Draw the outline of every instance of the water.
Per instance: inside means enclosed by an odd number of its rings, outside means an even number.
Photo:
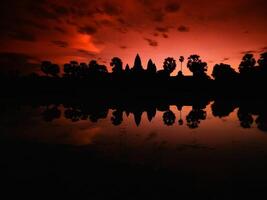
[[[264,101],[257,101],[236,103],[228,102],[224,105],[220,104],[225,101],[216,102],[212,101],[202,105],[186,105],[182,106],[172,105],[159,109],[151,108],[142,110],[139,106],[134,109],[116,108],[109,108],[89,107],[95,109],[80,109],[84,106],[56,104],[42,105],[8,104],[2,109],[0,130],[2,139],[12,145],[18,141],[33,144],[52,145],[58,147],[63,146],[79,152],[92,152],[103,160],[121,165],[127,165],[134,169],[148,169],[154,172],[166,172],[191,181],[196,189],[202,191],[208,191],[212,187],[219,184],[222,190],[229,194],[240,183],[258,188],[265,187],[267,161],[267,141],[265,105]],[[102,165],[102,160],[97,166]]]

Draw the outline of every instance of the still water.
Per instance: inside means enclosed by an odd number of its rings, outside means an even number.
[[[104,108],[72,105],[61,104],[41,105],[7,105],[2,107],[0,129],[2,140],[11,142],[16,141],[23,141],[40,144],[64,145],[76,149],[90,149],[96,154],[109,160],[134,166],[143,166],[155,171],[163,169],[175,173],[187,174],[194,178],[194,183],[203,187],[210,187],[213,182],[226,184],[244,182],[254,185],[266,186],[267,152],[266,112],[265,101],[239,102],[210,101],[202,105],[169,105],[161,107],[137,107],[128,109],[124,107]]]

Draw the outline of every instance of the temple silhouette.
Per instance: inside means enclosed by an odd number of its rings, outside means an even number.
[[[40,66],[40,69],[44,75],[40,75],[36,73],[22,76],[18,73],[1,73],[1,89],[2,93],[12,95],[17,94],[22,95],[26,94],[30,95],[41,94],[59,94],[66,95],[71,94],[88,95],[93,97],[98,96],[104,96],[108,97],[115,96],[140,96],[163,97],[174,96],[189,93],[199,95],[212,95],[216,96],[235,95],[263,95],[262,86],[267,83],[267,52],[261,54],[257,62],[253,54],[245,54],[240,63],[238,73],[230,65],[222,63],[214,65],[211,77],[207,74],[208,64],[201,60],[200,56],[195,54],[188,57],[186,66],[193,75],[185,76],[183,73],[183,64],[186,60],[182,55],[178,59],[180,63],[180,69],[176,76],[170,76],[177,67],[177,63],[175,59],[171,57],[167,57],[163,63],[162,70],[158,70],[154,62],[150,58],[145,69],[141,61],[141,57],[137,54],[132,68],[127,63],[124,67],[122,60],[118,57],[112,58],[110,65],[113,71],[108,73],[107,66],[99,64],[96,60],[92,60],[88,63],[79,63],[76,61],[64,64],[62,71],[60,66],[50,61],[43,61]]]

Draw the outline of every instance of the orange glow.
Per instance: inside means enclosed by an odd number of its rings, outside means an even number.
[[[92,41],[92,37],[90,35],[78,34],[70,41],[70,46],[76,49],[84,50],[89,52],[96,53],[100,53],[101,50],[94,45]]]
[[[160,70],[164,59],[169,56],[177,58],[182,55],[186,57],[192,54],[198,54],[209,64],[208,73],[210,75],[214,64],[223,62],[229,64],[237,70],[240,61],[245,51],[249,51],[257,55],[267,49],[267,40],[266,35],[267,31],[266,20],[265,1],[259,0],[252,1],[246,0],[216,0],[212,2],[208,0],[199,1],[195,0],[188,1],[184,0],[177,1],[165,0],[152,1],[126,0],[114,0],[110,3],[104,0],[71,2],[67,1],[47,1],[46,5],[29,0],[29,4],[33,4],[44,13],[36,13],[19,4],[6,4],[11,8],[3,10],[2,20],[9,25],[1,30],[1,43],[0,52],[11,52],[29,55],[36,58],[36,62],[43,60],[49,60],[62,64],[71,60],[76,60],[80,62],[88,62],[92,59],[97,59],[100,63],[108,65],[113,56],[120,56],[124,63],[132,65],[136,53],[140,54],[145,68],[149,58],[153,59]],[[10,14],[4,11],[13,9],[14,17],[10,18]],[[184,74],[191,74],[185,67]],[[177,69],[173,74],[177,74]],[[51,15],[46,16],[47,12]]]

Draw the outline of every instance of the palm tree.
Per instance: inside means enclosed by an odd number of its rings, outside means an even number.
[[[174,58],[169,57],[165,59],[163,66],[165,72],[169,75],[175,70],[176,66],[176,60],[175,62]]]
[[[181,64],[181,73],[182,71],[182,64],[184,61],[184,57],[182,56],[180,56],[179,60]]]
[[[182,112],[182,106],[180,105],[176,107],[178,107],[178,108],[180,119],[178,120],[178,124],[181,125],[183,125]]]
[[[110,64],[111,67],[112,65],[112,72],[116,74],[122,73],[123,71],[123,64],[121,59],[117,57],[113,57],[115,58],[112,58],[112,60]]]

